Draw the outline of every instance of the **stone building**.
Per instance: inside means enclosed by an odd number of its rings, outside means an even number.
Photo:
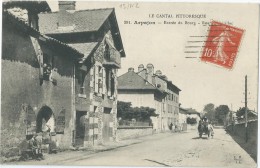
[[[105,9],[78,11],[72,12],[73,6],[75,10],[75,2],[60,2],[61,12],[51,13],[48,4],[43,1],[16,1],[4,3],[3,8],[2,78],[1,135],[1,147],[2,151],[10,148],[17,147],[22,140],[34,134],[49,131],[52,139],[61,148],[67,148],[71,146],[83,146],[94,145],[104,143],[115,139],[116,123],[117,81],[117,69],[120,68],[120,59],[125,56],[121,38],[116,20],[114,9]],[[78,24],[73,22],[78,20]]]
[[[83,58],[79,62],[78,66],[75,70],[76,79],[75,84],[75,109],[73,123],[75,131],[74,133],[76,145],[82,146],[104,143],[115,139],[117,106],[117,71],[121,65],[121,57],[125,57],[125,54],[118,26],[114,9],[99,9],[75,11],[75,2],[71,1],[59,1],[59,11],[51,13],[43,13],[39,14],[39,31],[46,35],[61,41],[67,44],[78,51],[83,54]]]
[[[160,70],[157,70],[154,74],[154,66],[149,63],[145,69],[143,64],[142,64],[138,66],[138,71],[135,73],[133,68],[129,68],[129,71],[118,78],[118,84],[119,82],[118,91],[118,99],[121,101],[132,102],[132,105],[138,107],[143,106],[147,106],[155,109],[157,114],[160,116],[152,118],[152,119],[156,126],[156,130],[162,131],[169,130],[169,126],[171,123],[178,124],[179,105],[179,91],[181,90],[170,81],[168,80],[166,76],[162,74]]]

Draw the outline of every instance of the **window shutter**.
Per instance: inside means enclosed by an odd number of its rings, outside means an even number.
[[[90,71],[90,86],[91,88],[94,87],[95,78],[93,77],[94,73],[94,68],[91,68]]]
[[[103,68],[100,66],[98,67],[99,71],[99,87],[98,85],[99,89],[99,93],[103,93]]]
[[[95,74],[94,79],[95,77],[94,82],[95,86],[94,87],[95,91],[94,89],[95,93],[98,93],[98,86],[99,88],[98,84],[99,80],[98,81],[99,77],[99,74],[98,67],[99,66],[95,65],[95,73],[94,71]]]
[[[103,74],[102,72],[103,78],[102,76],[103,80],[102,78],[103,84],[102,88],[103,86],[102,90],[104,95],[106,94],[106,72],[104,67],[102,68]]]
[[[108,71],[109,74],[107,75],[109,79],[108,80],[108,89],[107,87],[108,91],[108,96],[111,96],[111,70]]]
[[[56,121],[56,133],[59,134],[64,134],[65,124],[65,114],[66,110],[64,109],[62,109],[59,114]]]

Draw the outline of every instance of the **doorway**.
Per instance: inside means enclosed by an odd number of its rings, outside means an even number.
[[[104,143],[110,141],[110,137],[112,137],[112,127],[110,127],[110,123],[114,120],[112,120],[111,111],[113,109],[109,108],[104,108],[103,119],[103,125],[102,134],[104,142]]]
[[[52,132],[56,131],[54,130],[55,125],[55,121],[53,112],[51,108],[47,106],[43,106],[39,111],[36,118],[36,133],[47,131]]]
[[[88,119],[87,121],[86,116],[87,112],[85,111],[76,111],[76,127],[75,144],[77,146],[82,146],[84,145],[85,131],[88,125]]]

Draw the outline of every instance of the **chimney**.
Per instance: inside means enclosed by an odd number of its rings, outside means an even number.
[[[74,1],[59,1],[59,9],[60,11],[71,10],[75,10],[76,2]]]
[[[138,67],[138,72],[142,71],[144,69],[144,65],[142,64],[141,63]]]
[[[154,68],[153,64],[149,63],[148,65],[147,63],[147,72],[151,75],[155,74],[154,73]]]
[[[162,74],[163,73],[159,70],[158,69],[155,73],[156,75],[161,76]]]
[[[130,67],[129,69],[128,67],[128,72],[134,72],[134,68]]]

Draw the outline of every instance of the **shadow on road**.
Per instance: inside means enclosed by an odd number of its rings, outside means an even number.
[[[198,137],[195,137],[191,139],[204,139],[204,140],[209,138],[207,137],[200,137],[202,138]]]
[[[245,140],[246,139],[241,137],[228,132],[227,130],[226,133],[230,135],[235,142],[242,148],[253,158],[256,163],[257,163],[257,138],[246,143]]]

